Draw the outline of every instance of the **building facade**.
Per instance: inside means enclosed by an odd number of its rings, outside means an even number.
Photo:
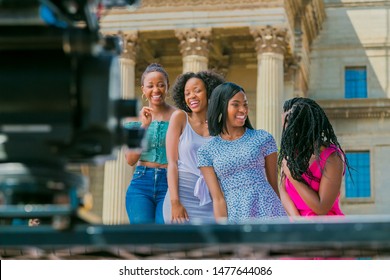
[[[390,174],[386,171],[390,157],[390,106],[390,1],[350,1],[328,0],[324,2],[327,18],[319,35],[313,43],[311,50],[310,82],[308,96],[319,101],[326,111],[333,124],[339,140],[347,153],[348,158],[355,169],[352,172],[353,183],[348,178],[342,189],[343,193],[343,209],[350,214],[383,214],[390,213],[390,208],[387,198],[390,192],[389,180]]]
[[[146,66],[152,62],[161,63],[169,73],[172,85],[178,74],[185,72],[212,69],[224,75],[226,79],[241,85],[246,91],[250,107],[250,117],[256,128],[262,128],[272,133],[278,143],[281,135],[281,110],[284,100],[296,96],[305,96],[317,100],[325,109],[353,167],[352,180],[346,179],[342,192],[342,206],[346,214],[384,214],[390,212],[390,206],[385,202],[390,189],[387,185],[390,173],[386,172],[386,163],[390,156],[390,1],[328,0],[195,0],[191,1],[169,0],[142,0],[137,8],[132,10],[121,8],[104,11],[100,21],[102,35],[119,35],[123,42],[124,50],[121,57],[122,93],[124,98],[140,98],[140,77]],[[131,177],[131,168],[126,166],[122,152],[118,152],[118,160],[106,163],[104,173],[104,185],[102,211],[103,222],[107,224],[128,223],[124,205],[126,189]]]

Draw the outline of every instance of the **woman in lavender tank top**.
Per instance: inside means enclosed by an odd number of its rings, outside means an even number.
[[[207,188],[203,180],[197,167],[197,159],[196,155],[199,147],[211,139],[209,133],[206,118],[206,114],[208,106],[208,100],[214,88],[224,81],[223,77],[216,73],[209,71],[203,71],[196,73],[189,72],[181,75],[177,78],[172,89],[172,95],[176,106],[180,109],[173,113],[170,122],[167,133],[166,143],[168,164],[168,191],[165,198],[163,206],[163,211],[165,223],[214,223],[212,204],[208,195]]]

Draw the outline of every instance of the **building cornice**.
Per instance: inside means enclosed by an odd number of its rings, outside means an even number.
[[[384,98],[378,99],[349,99],[327,100],[316,100],[317,103],[323,108],[327,115],[331,119],[377,119],[390,118],[390,99]]]
[[[274,7],[282,5],[283,0],[243,0],[239,1],[233,0],[194,0],[190,1],[176,0],[142,0],[138,9],[138,10],[142,12],[146,11],[155,10],[161,11],[161,9],[167,10],[166,9],[170,10],[173,8],[176,10],[184,9],[189,11],[189,9],[194,10],[214,9],[234,10],[244,8]]]
[[[276,26],[286,26],[286,17],[285,12],[282,6],[266,8],[260,8],[262,7],[241,9],[239,13],[235,10],[223,9],[219,6],[219,11],[214,13],[205,8],[201,10],[177,10],[177,9],[154,11],[156,12],[138,10],[132,13],[128,12],[119,14],[112,12],[106,14],[100,21],[102,32],[116,31],[120,30],[124,32],[131,30],[143,31],[174,30],[181,28],[202,28],[206,27],[217,28],[235,28],[253,26],[265,26],[269,25]]]
[[[349,7],[347,8],[354,7],[358,8],[361,7],[382,7],[387,5],[388,7],[390,1],[386,0],[376,0],[372,1],[364,0],[346,0],[342,1],[338,0],[324,0],[327,9],[328,8],[332,8]]]

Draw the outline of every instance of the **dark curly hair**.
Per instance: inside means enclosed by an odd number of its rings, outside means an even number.
[[[197,78],[203,81],[206,89],[207,94],[207,98],[210,99],[211,94],[215,87],[221,84],[225,81],[222,75],[212,71],[207,70],[205,71],[201,71],[196,73],[190,72],[184,73],[178,76],[172,88],[172,97],[176,107],[189,113],[192,112],[190,108],[187,105],[185,101],[184,92],[185,86],[188,80],[192,78]]]
[[[330,122],[323,109],[313,100],[309,98],[297,97],[285,101],[282,112],[286,113],[283,127],[281,143],[278,158],[278,166],[281,167],[283,159],[287,159],[287,165],[291,173],[291,176],[296,180],[306,184],[305,180],[301,177],[305,173],[312,180],[319,181],[319,179],[314,177],[309,168],[309,162],[313,153],[318,161],[322,146],[328,147],[333,144],[340,150],[341,156],[347,167],[349,168],[345,154],[340,145]]]
[[[158,72],[162,73],[165,77],[167,82],[168,88],[169,86],[169,77],[167,72],[161,64],[155,63],[150,63],[146,68],[141,77],[141,85],[142,87],[144,82],[145,76],[149,73],[154,72]]]

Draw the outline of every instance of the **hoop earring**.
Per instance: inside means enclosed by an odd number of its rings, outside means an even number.
[[[147,102],[148,100],[143,92],[141,96],[142,101]]]

